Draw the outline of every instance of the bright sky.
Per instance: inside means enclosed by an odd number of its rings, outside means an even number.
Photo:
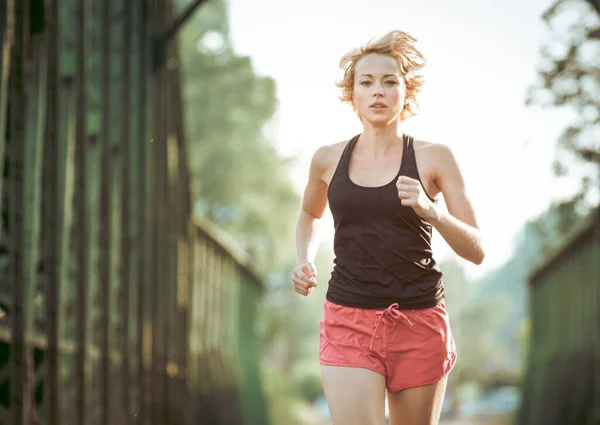
[[[481,227],[487,242],[487,258],[482,266],[475,267],[463,262],[470,276],[476,276],[502,264],[512,253],[515,237],[524,222],[544,210],[558,191],[573,190],[557,186],[550,167],[556,140],[568,118],[564,112],[524,107],[527,87],[536,80],[536,68],[540,62],[539,50],[548,33],[539,16],[549,4],[550,0],[444,0],[392,1],[383,0],[335,2],[331,0],[229,0],[231,40],[237,53],[251,57],[258,74],[272,76],[276,80],[279,111],[268,133],[281,154],[295,159],[297,165],[289,171],[299,192],[306,182],[310,158],[318,146],[348,139],[362,130],[350,107],[338,101],[339,92],[334,83],[342,76],[338,64],[342,53],[375,36],[392,29],[403,29],[418,39],[418,47],[428,60],[423,72],[427,80],[420,98],[421,113],[406,123],[405,132],[421,139],[449,144],[458,159]],[[434,250],[438,262],[453,252],[437,233],[434,237]]]

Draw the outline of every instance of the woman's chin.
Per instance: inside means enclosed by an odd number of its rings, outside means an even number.
[[[366,117],[365,118],[365,122],[366,121],[371,125],[377,127],[387,126],[388,125],[398,120],[393,117],[381,115],[379,115],[375,116],[371,115]]]

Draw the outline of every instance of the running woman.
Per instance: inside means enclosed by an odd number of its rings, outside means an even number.
[[[306,297],[317,284],[317,273],[314,263],[318,245],[318,224],[328,204],[334,218],[334,267],[329,281],[320,329],[320,358],[322,383],[334,425],[383,425],[385,398],[387,393],[391,425],[432,425],[438,423],[449,374],[456,362],[457,354],[445,303],[442,273],[433,257],[431,239],[433,226],[459,256],[475,264],[481,264],[485,255],[480,232],[460,169],[450,148],[446,145],[417,140],[403,131],[403,123],[417,112],[417,97],[424,80],[419,73],[426,61],[415,46],[416,38],[396,29],[344,54],[340,62],[345,75],[339,84],[342,100],[351,104],[362,124],[362,132],[348,140],[318,148],[313,156],[297,225],[296,235],[298,262],[292,277],[294,291]],[[436,200],[442,193],[448,210],[439,207]]]

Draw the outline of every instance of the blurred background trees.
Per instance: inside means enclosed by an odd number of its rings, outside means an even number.
[[[301,198],[295,191],[289,176],[291,160],[278,155],[268,134],[269,123],[277,108],[276,89],[274,79],[256,74],[250,58],[237,55],[232,46],[228,29],[227,7],[223,0],[213,0],[203,5],[179,35],[179,50],[181,55],[186,129],[190,147],[190,163],[195,211],[224,229],[251,255],[255,269],[266,278],[267,286],[261,317],[261,330],[266,390],[274,423],[295,424],[294,405],[305,399],[315,399],[321,392],[318,365],[318,328],[331,256],[326,247],[321,248],[317,266],[321,277],[320,286],[311,297],[303,298],[293,292],[289,278],[296,262],[295,225]],[[183,8],[187,2],[181,0],[178,7]]]
[[[548,27],[551,37],[541,48],[541,58],[538,73],[539,79],[530,88],[527,98],[527,104],[561,109],[572,114],[572,122],[563,132],[556,145],[554,168],[556,176],[580,179],[579,191],[553,203],[547,212],[534,223],[534,229],[542,240],[544,251],[561,242],[561,236],[570,232],[599,200],[600,182],[600,3],[596,0],[557,0],[543,13],[542,18]]]

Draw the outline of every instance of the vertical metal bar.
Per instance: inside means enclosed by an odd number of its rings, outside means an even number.
[[[120,257],[122,262],[119,274],[121,285],[120,308],[121,323],[120,344],[120,350],[122,358],[122,371],[121,376],[123,380],[122,385],[123,391],[121,397],[121,420],[128,422],[130,418],[130,396],[131,374],[130,356],[129,345],[130,320],[131,314],[129,309],[131,280],[129,279],[131,250],[132,246],[130,242],[130,218],[131,208],[130,199],[132,194],[129,176],[130,162],[130,147],[131,143],[130,136],[130,106],[132,87],[130,83],[130,61],[132,17],[132,1],[125,1],[124,5],[122,63],[123,87],[123,115],[121,139],[121,180],[122,184],[121,213],[121,238],[120,245],[121,253]]]
[[[185,418],[191,418],[192,412],[190,404],[193,399],[190,393],[192,379],[189,372],[190,366],[189,360],[192,310],[193,264],[192,256],[193,250],[193,242],[190,231],[191,209],[189,169],[183,117],[182,111],[181,84],[180,76],[181,68],[181,62],[177,55],[177,42],[175,38],[172,43],[172,54],[178,59],[175,66],[170,69],[171,81],[171,109],[174,119],[172,130],[177,139],[177,156],[176,160],[177,188],[174,192],[177,198],[178,212],[177,229],[175,233],[179,235],[179,244],[183,247],[179,251],[184,258],[180,259],[178,268],[179,282],[177,287],[181,289],[181,293],[178,297],[176,315],[177,325],[185,330],[180,335],[181,339],[179,349],[178,363],[181,369],[182,382],[180,387],[183,392],[178,398],[183,406],[181,410],[185,412]]]
[[[194,272],[193,259],[194,245],[190,228],[192,207],[191,202],[187,141],[185,137],[184,116],[182,112],[182,88],[180,75],[182,62],[178,60],[177,64],[171,71],[172,109],[174,118],[173,130],[177,137],[177,187],[176,194],[179,207],[178,216],[180,240],[185,249],[186,258],[183,270],[179,271],[180,276],[183,272],[186,277],[181,277],[182,281],[181,285],[182,289],[181,300],[177,303],[182,306],[178,312],[178,322],[185,332],[181,333],[183,339],[181,343],[179,361],[185,376],[183,402],[187,404],[186,415],[192,414],[190,403],[193,399],[190,393],[192,377],[189,372],[190,365],[189,358],[189,353],[192,345],[190,339],[192,334],[191,330],[192,322]],[[178,54],[177,49],[173,48],[173,54]],[[172,44],[176,44],[176,38]],[[198,234],[194,231],[193,236]]]
[[[3,184],[6,144],[7,120],[7,107],[9,96],[9,77],[11,70],[11,63],[12,47],[14,42],[15,30],[15,0],[7,0],[3,7],[2,19],[3,19],[1,46],[2,50],[0,60],[0,211],[2,211],[3,195]],[[0,226],[0,241],[2,236],[2,226]]]
[[[101,53],[102,121],[100,137],[101,141],[101,172],[100,201],[100,217],[101,223],[99,273],[100,278],[99,291],[99,302],[101,307],[100,326],[101,339],[100,350],[99,384],[100,390],[100,424],[105,425],[109,424],[109,382],[110,360],[109,330],[110,326],[110,280],[109,275],[110,253],[110,172],[111,168],[109,135],[110,131],[110,112],[111,94],[110,85],[111,55],[110,49],[111,27],[111,0],[106,0],[102,3],[101,22]]]
[[[147,244],[149,248],[147,254],[147,261],[149,273],[145,282],[149,296],[149,313],[147,317],[151,350],[149,374],[149,418],[148,423],[152,425],[161,425],[162,421],[161,412],[161,396],[160,377],[162,371],[159,334],[161,327],[161,318],[158,304],[160,297],[162,263],[163,259],[160,254],[159,217],[161,206],[159,201],[160,181],[160,169],[157,159],[158,149],[161,139],[158,129],[156,106],[161,100],[157,88],[156,80],[150,79],[151,75],[148,71],[145,75],[147,83],[145,95],[147,118],[147,126],[148,134],[144,142],[147,146],[147,164],[148,168],[147,205],[148,216],[147,231],[148,237]],[[154,30],[157,12],[155,0],[146,0],[146,15],[147,25],[146,40],[147,48],[144,66],[146,71],[150,63],[150,39]]]
[[[37,405],[33,395],[38,383],[38,375],[35,370],[34,357],[34,342],[28,337],[36,331],[35,320],[35,312],[32,301],[34,293],[40,292],[45,296],[45,291],[38,285],[38,269],[40,261],[41,243],[42,183],[42,162],[44,146],[44,131],[46,115],[46,103],[47,53],[44,36],[39,34],[32,38],[31,50],[32,54],[31,66],[33,70],[26,84],[26,92],[27,100],[26,111],[25,146],[26,152],[24,164],[25,214],[24,218],[25,234],[23,258],[25,279],[24,283],[24,299],[26,339],[26,366],[28,379],[26,389],[31,408],[31,415],[28,420],[33,421],[37,413]],[[41,363],[39,377],[43,379],[45,366]]]
[[[44,157],[46,174],[44,180],[46,187],[44,191],[46,209],[45,226],[47,232],[44,241],[44,248],[46,263],[45,273],[48,344],[46,361],[47,369],[45,392],[45,405],[47,425],[60,425],[59,364],[59,322],[60,288],[59,281],[61,216],[59,206],[60,195],[58,171],[59,144],[58,140],[59,134],[57,124],[61,118],[59,111],[58,78],[58,61],[59,57],[58,40],[58,0],[48,0],[47,7],[49,11],[46,15],[48,68],[46,136]]]
[[[165,193],[166,189],[164,174],[165,158],[164,116],[163,110],[164,106],[164,88],[163,79],[156,75],[154,85],[154,93],[156,97],[153,102],[155,121],[155,131],[153,157],[155,169],[155,204],[156,217],[154,227],[154,231],[156,243],[155,248],[155,254],[157,271],[155,277],[154,303],[155,319],[154,345],[155,377],[154,383],[155,393],[154,401],[156,410],[156,425],[164,421],[164,380],[166,361],[166,349],[164,335],[165,312],[167,267],[167,236],[165,211],[166,207]]]
[[[211,351],[209,336],[209,331],[211,323],[211,307],[213,303],[211,296],[211,280],[212,278],[211,265],[214,264],[212,241],[202,233],[200,233],[200,240],[203,248],[202,253],[201,278],[200,284],[201,286],[201,303],[203,307],[201,315],[201,325],[198,330],[200,342],[200,352],[198,357],[199,379],[199,389],[204,399],[202,406],[206,413],[207,403],[212,387],[207,365],[208,355]]]
[[[177,242],[178,230],[177,201],[173,202],[176,194],[176,177],[173,163],[176,159],[176,141],[172,132],[173,116],[171,91],[172,93],[172,80],[169,66],[165,65],[161,70],[162,78],[160,82],[162,86],[161,112],[162,118],[162,149],[165,154],[161,157],[163,170],[162,176],[164,208],[163,219],[161,226],[165,243],[162,245],[165,264],[163,286],[164,290],[163,307],[163,342],[165,362],[162,381],[164,410],[163,421],[170,423],[177,420],[172,418],[171,411],[175,397],[180,398],[179,394],[175,395],[178,388],[170,388],[175,381],[175,377],[165,372],[169,364],[173,359],[173,348],[180,339],[181,335],[169,332],[174,319],[173,310],[175,303],[174,295],[176,286],[176,274]],[[160,20],[160,32],[170,22],[172,5],[170,0],[166,0],[161,3],[162,8],[159,12]],[[167,45],[167,53],[171,46]]]
[[[9,1],[4,1],[0,3],[0,75],[2,75],[1,70],[3,69],[4,53],[4,43],[7,39],[7,32],[4,31],[8,28],[8,23],[9,19],[8,15],[10,7],[11,11],[9,12],[12,13],[12,4],[9,6]],[[0,85],[0,89],[3,89],[0,93],[0,98],[3,97],[4,89],[4,86]],[[0,81],[2,81],[1,77]]]
[[[171,72],[172,78],[173,105],[172,110],[174,111],[173,115],[176,119],[174,125],[174,131],[176,132],[178,141],[178,161],[180,184],[178,193],[179,199],[179,204],[182,208],[181,217],[181,222],[184,227],[188,226],[190,222],[192,213],[191,185],[189,161],[189,155],[188,142],[186,138],[185,121],[185,112],[183,108],[183,103],[182,94],[183,86],[181,82],[181,60],[178,56],[177,65]],[[182,229],[183,233],[189,231]]]
[[[222,307],[221,318],[222,322],[219,331],[219,339],[222,349],[228,351],[232,348],[227,344],[229,327],[231,326],[229,319],[230,315],[228,297],[230,291],[230,287],[232,283],[229,268],[230,259],[224,255],[221,267],[220,295],[221,299],[220,303]]]
[[[208,261],[206,265],[207,269],[207,278],[206,282],[207,288],[206,296],[208,301],[206,313],[207,317],[206,328],[206,334],[207,348],[210,353],[215,350],[215,344],[213,338],[213,330],[217,324],[215,322],[218,315],[218,306],[216,302],[215,291],[215,284],[217,277],[217,272],[216,268],[217,264],[217,252],[216,243],[212,240],[210,240],[208,255]]]
[[[213,264],[211,265],[212,277],[210,282],[211,292],[211,301],[213,308],[213,312],[211,316],[212,322],[210,329],[210,339],[211,343],[210,345],[216,352],[218,347],[218,330],[221,325],[221,315],[222,307],[220,298],[219,287],[222,276],[221,271],[221,254],[220,247],[215,241],[214,245],[213,256]]]
[[[14,59],[12,63],[11,88],[10,99],[11,109],[9,154],[10,172],[11,178],[9,182],[9,258],[10,264],[9,275],[13,296],[11,314],[12,333],[13,339],[11,361],[13,365],[11,379],[11,400],[12,420],[15,425],[29,425],[31,405],[28,392],[29,378],[27,368],[28,351],[25,334],[28,329],[28,320],[25,302],[27,293],[31,285],[26,279],[26,271],[24,266],[25,232],[25,176],[27,172],[25,161],[26,150],[25,139],[25,128],[26,100],[24,64],[25,58],[25,35],[28,31],[28,1],[16,3],[14,15],[15,19]]]
[[[139,73],[140,67],[141,25],[139,1],[135,0],[127,3],[130,16],[129,21],[131,26],[130,47],[131,57],[129,71],[130,102],[127,107],[131,112],[128,122],[129,158],[127,162],[129,207],[129,223],[123,227],[129,236],[129,243],[128,264],[129,272],[126,276],[130,285],[128,310],[130,313],[128,337],[128,353],[130,361],[130,396],[128,424],[137,425],[140,419],[141,380],[142,378],[140,342],[142,318],[143,311],[141,310],[143,291],[140,290],[140,278],[143,267],[142,262],[143,258],[142,254],[143,246],[140,242],[142,235],[140,231],[143,212],[141,201],[142,182],[140,176],[141,161],[140,148],[141,144],[139,124],[140,120],[140,96],[142,84]]]
[[[63,59],[67,56],[66,42],[62,42],[59,37],[60,46],[59,77],[60,85],[59,98],[60,116],[65,118],[57,122],[58,132],[57,144],[58,148],[56,168],[58,172],[58,201],[57,205],[59,244],[58,266],[57,325],[59,349],[58,356],[60,404],[60,425],[72,425],[75,421],[75,408],[72,401],[75,390],[75,366],[72,360],[72,352],[66,353],[61,347],[62,342],[74,345],[73,325],[74,295],[76,285],[71,271],[73,254],[72,229],[75,220],[74,203],[76,160],[75,156],[76,144],[75,136],[76,116],[76,104],[72,77],[62,76],[65,71],[60,64],[64,63]]]
[[[152,312],[153,326],[152,387],[153,425],[159,425],[162,421],[161,411],[162,403],[162,376],[163,364],[161,332],[162,328],[161,302],[162,298],[162,284],[164,265],[164,259],[161,254],[163,240],[161,230],[163,206],[162,202],[160,166],[160,151],[159,146],[162,140],[160,132],[161,117],[158,111],[162,100],[160,94],[161,87],[155,79],[153,83],[153,99],[151,108],[154,116],[153,135],[150,155],[153,172],[153,192],[150,198],[150,202],[154,209],[152,218],[150,232],[152,236],[153,243],[151,244],[153,248],[152,255],[154,262],[152,281]]]
[[[211,254],[210,245],[208,240],[203,234],[199,232],[199,238],[202,249],[199,285],[199,296],[201,308],[200,318],[200,327],[196,330],[199,334],[200,348],[201,353],[208,351],[208,332],[210,321],[210,306],[212,301],[210,298],[210,274]]]
[[[229,358],[229,354],[228,350],[230,349],[227,344],[227,332],[229,324],[228,317],[229,312],[228,307],[228,301],[226,296],[228,289],[229,282],[228,279],[227,267],[229,260],[229,256],[225,251],[221,251],[220,272],[220,278],[217,289],[218,289],[219,303],[221,309],[219,313],[220,325],[217,331],[216,337],[220,348],[219,349],[221,353],[221,358],[226,360]],[[228,375],[229,371],[224,368],[224,372]]]
[[[178,297],[177,323],[185,331],[181,333],[182,339],[178,360],[181,367],[184,381],[182,386],[183,393],[181,402],[184,406],[186,420],[191,420],[192,416],[191,406],[193,398],[190,393],[192,379],[189,372],[189,357],[191,332],[192,290],[194,280],[193,265],[193,239],[190,231],[191,217],[191,210],[190,187],[187,141],[185,137],[184,121],[182,111],[181,84],[180,75],[181,69],[180,60],[178,60],[177,66],[171,70],[172,82],[173,104],[172,109],[175,119],[173,130],[177,136],[177,166],[178,184],[176,195],[179,207],[179,238],[182,249],[180,255],[186,254],[180,261],[182,270],[178,271],[180,283],[181,293]]]
[[[121,357],[119,352],[121,339],[120,335],[123,331],[120,299],[122,295],[121,291],[124,283],[120,272],[122,259],[121,255],[122,211],[121,206],[123,183],[123,158],[122,129],[124,106],[122,95],[128,89],[123,85],[124,76],[122,72],[123,48],[123,34],[121,29],[124,24],[123,19],[123,9],[126,2],[122,0],[117,0],[112,2],[111,21],[111,36],[110,51],[111,55],[110,120],[109,142],[110,156],[110,166],[107,170],[110,205],[106,231],[110,232],[109,243],[109,252],[110,256],[109,267],[109,347],[111,354],[117,354]],[[110,361],[109,366],[110,373],[109,378],[110,382],[108,418],[109,423],[122,423],[120,407],[124,389],[123,380],[122,362]]]
[[[87,0],[77,0],[76,25],[77,37],[76,73],[75,78],[77,112],[76,119],[76,192],[75,200],[76,218],[75,235],[76,261],[77,265],[76,272],[77,301],[76,306],[76,340],[77,348],[75,357],[76,403],[76,425],[86,425],[86,407],[89,385],[87,374],[87,330],[88,316],[87,311],[88,279],[88,237],[86,164],[87,160],[86,93],[87,71]]]
[[[213,246],[210,240],[206,238],[205,262],[204,265],[205,269],[203,274],[205,287],[204,296],[205,300],[204,327],[202,330],[202,339],[204,343],[203,346],[206,352],[212,350],[211,330],[213,325],[214,311],[215,306],[214,304],[212,283],[214,278],[213,268],[214,262]]]
[[[194,262],[195,248],[191,234],[191,224],[188,220],[186,228],[187,230],[185,237],[185,264],[183,264],[185,274],[180,278],[185,279],[185,288],[181,298],[185,297],[185,307],[180,313],[180,322],[184,331],[181,333],[184,335],[183,344],[180,349],[179,356],[182,369],[184,392],[182,402],[184,413],[184,423],[191,423],[193,419],[192,409],[195,399],[191,397],[190,390],[193,384],[193,371],[190,367],[190,362],[192,346],[191,338],[193,334],[190,332],[192,319],[193,292],[192,288],[194,280]]]
[[[594,363],[593,374],[593,397],[592,402],[593,407],[592,422],[600,423],[600,265],[598,261],[593,261],[592,266],[592,308],[593,325],[592,330],[594,348],[593,349],[593,359]],[[592,254],[592,258],[596,259],[600,258],[600,206],[595,213],[595,220],[593,225]]]
[[[236,272],[236,264],[232,259],[228,265],[226,301],[228,310],[227,331],[226,339],[232,358],[235,359],[239,358],[239,344],[238,340],[239,336],[239,309],[237,308],[238,298],[238,275]]]
[[[223,262],[221,246],[216,241],[215,243],[214,258],[212,268],[214,272],[213,279],[211,282],[213,294],[212,299],[215,306],[213,322],[213,326],[211,328],[211,339],[213,348],[220,358],[221,353],[219,351],[219,330],[222,325],[221,321],[222,317],[222,311],[223,307],[221,297],[222,267],[222,260]],[[215,375],[220,376],[220,368]]]
[[[154,175],[155,191],[154,207],[156,214],[156,219],[153,230],[155,237],[155,250],[156,266],[154,300],[155,323],[153,345],[154,376],[153,383],[154,392],[153,403],[155,410],[154,423],[158,425],[164,422],[165,393],[164,387],[166,359],[165,354],[166,349],[164,335],[165,309],[165,289],[168,270],[166,266],[165,250],[167,238],[165,211],[166,207],[165,202],[166,183],[165,174],[166,140],[165,133],[165,82],[164,67],[154,73],[153,107],[154,115],[153,161],[155,169]],[[153,36],[162,30],[163,10],[164,3],[155,1],[152,10],[152,30]]]
[[[152,246],[153,239],[151,223],[153,212],[150,195],[153,188],[151,177],[151,164],[149,153],[152,149],[151,136],[148,131],[148,93],[149,45],[148,0],[137,0],[139,9],[140,57],[139,64],[140,70],[139,81],[140,79],[138,135],[139,153],[140,204],[142,215],[139,242],[141,249],[139,284],[140,297],[139,312],[140,321],[138,329],[139,341],[140,387],[140,415],[139,424],[152,424],[152,363],[148,360],[152,358],[147,351],[152,344],[151,338],[152,316],[151,312],[153,295],[153,287],[152,280],[156,275],[150,270],[153,265]]]
[[[129,132],[127,136],[129,143],[127,166],[128,195],[129,221],[124,227],[124,231],[128,233],[129,240],[128,245],[129,252],[127,261],[129,272],[126,276],[130,285],[128,310],[130,315],[128,323],[128,353],[130,361],[130,396],[129,406],[130,414],[128,421],[133,425],[137,425],[139,420],[140,412],[141,381],[142,373],[140,358],[142,312],[141,308],[143,291],[140,291],[140,278],[143,266],[142,261],[143,245],[139,242],[142,236],[140,231],[143,214],[141,199],[142,182],[140,176],[141,161],[140,148],[141,144],[139,124],[140,120],[140,103],[141,83],[139,75],[140,69],[141,24],[139,2],[135,0],[127,3],[129,9],[131,30],[129,45],[131,54],[129,70],[129,87],[131,91],[128,108],[132,112],[127,120]]]
[[[173,119],[171,131],[176,137],[176,156],[175,161],[176,187],[173,194],[177,201],[173,204],[177,206],[177,219],[175,235],[177,234],[178,258],[176,262],[177,274],[177,292],[174,307],[173,326],[184,330],[179,333],[178,345],[174,356],[180,369],[179,390],[183,393],[177,394],[175,400],[181,407],[177,409],[184,418],[190,418],[190,403],[192,399],[190,395],[190,380],[188,357],[190,346],[190,325],[192,270],[192,263],[191,254],[193,250],[189,230],[191,206],[186,143],[181,110],[181,89],[180,78],[181,62],[177,60],[174,66],[169,66],[171,99],[171,112]],[[171,54],[178,59],[177,39],[175,37],[171,43]]]
[[[135,301],[136,322],[134,326],[136,330],[134,343],[135,347],[136,371],[135,390],[136,398],[133,405],[134,413],[131,424],[138,425],[142,423],[144,419],[145,381],[145,366],[143,362],[143,333],[146,291],[144,286],[145,266],[145,220],[146,216],[145,199],[145,152],[144,148],[146,144],[143,127],[145,122],[143,118],[144,108],[143,94],[146,80],[141,76],[144,68],[142,61],[144,45],[143,40],[145,38],[143,12],[143,0],[133,0],[135,24],[134,28],[135,46],[135,59],[132,79],[135,89],[134,118],[132,147],[135,152],[131,169],[135,186],[134,194],[136,202],[135,207],[135,247],[136,259],[134,263],[134,276],[136,296],[131,299]]]
[[[101,402],[101,365],[102,353],[99,349],[102,345],[101,320],[103,312],[102,304],[98,303],[100,297],[100,275],[101,245],[100,240],[104,230],[101,225],[101,193],[102,171],[101,165],[102,143],[100,139],[102,128],[102,88],[101,81],[102,61],[101,40],[104,27],[101,18],[101,7],[96,7],[93,0],[86,0],[89,13],[86,24],[87,64],[87,74],[85,79],[86,101],[86,172],[86,201],[87,209],[86,220],[88,224],[87,231],[87,272],[86,293],[87,303],[86,344],[89,348],[86,354],[88,363],[86,367],[89,386],[86,395],[86,422],[92,425],[97,425],[103,413]]]
[[[57,87],[58,93],[57,97],[60,120],[56,121],[57,131],[57,160],[54,164],[57,174],[57,227],[59,251],[57,257],[57,298],[56,302],[57,353],[57,367],[60,372],[57,377],[60,397],[57,397],[59,403],[57,407],[60,425],[74,425],[76,416],[76,405],[73,401],[76,391],[76,365],[74,361],[75,342],[74,335],[74,328],[76,280],[73,271],[74,247],[73,230],[76,214],[74,209],[76,162],[75,154],[76,148],[76,121],[77,108],[74,82],[76,55],[76,38],[71,30],[72,26],[71,17],[75,15],[76,0],[61,0],[56,5],[56,30],[58,34],[56,38],[58,49]]]
[[[59,349],[58,356],[59,378],[60,424],[72,425],[75,421],[75,409],[72,402],[75,389],[75,366],[70,357],[71,353],[66,353],[60,348],[63,341],[74,344],[73,329],[73,293],[76,287],[70,268],[72,263],[73,252],[71,235],[75,214],[73,210],[75,186],[76,150],[75,132],[76,120],[76,104],[72,84],[72,79],[65,79],[61,83],[59,97],[60,115],[65,118],[57,123],[59,136],[57,140],[59,148],[57,155],[58,185],[58,228],[60,249],[58,259],[58,267],[57,324]]]

